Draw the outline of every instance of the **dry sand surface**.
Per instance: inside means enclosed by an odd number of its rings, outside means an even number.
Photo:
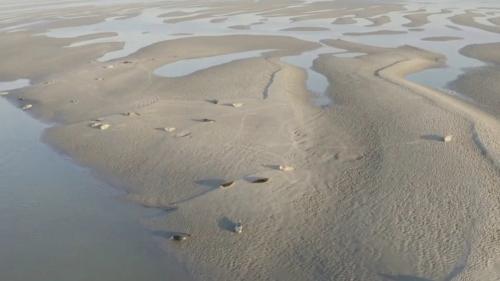
[[[240,30],[246,30],[251,28],[251,26],[249,25],[233,25],[235,26],[230,26],[230,28]]]
[[[475,155],[483,159],[485,165],[491,160],[483,155],[491,155],[494,160],[498,155],[498,120],[468,105],[449,97],[403,79],[402,76],[419,68],[433,66],[439,58],[426,55],[414,57],[416,50],[407,47],[400,50],[401,54],[391,51],[384,55],[384,50],[368,47],[352,46],[353,50],[379,54],[375,57],[365,57],[358,59],[377,63],[369,67],[355,67],[354,69],[362,73],[366,72],[372,87],[378,78],[394,85],[404,85],[397,97],[386,96],[389,86],[383,90],[372,89],[364,91],[361,99],[348,95],[347,102],[355,98],[356,103],[375,99],[377,104],[362,106],[359,111],[371,124],[380,122],[390,127],[383,136],[375,124],[380,146],[385,148],[381,154],[382,166],[377,168],[377,179],[373,179],[374,193],[370,201],[377,206],[377,216],[405,206],[406,210],[401,212],[401,219],[385,225],[382,229],[386,230],[392,226],[397,233],[406,233],[407,240],[402,243],[408,252],[413,248],[416,254],[421,247],[417,245],[429,238],[433,241],[441,241],[419,268],[437,266],[440,259],[455,260],[455,268],[450,264],[442,268],[449,268],[434,276],[441,276],[436,280],[450,280],[443,277],[450,276],[466,263],[465,271],[460,274],[459,280],[471,280],[494,279],[498,276],[498,257],[494,257],[498,250],[494,244],[497,239],[485,234],[495,230],[494,216],[489,217],[490,222],[477,228],[476,222],[485,219],[489,211],[498,212],[498,196],[495,191],[498,187],[498,162],[490,169],[491,176],[478,175],[483,168],[469,166],[470,162],[464,157]],[[420,146],[419,141],[411,140],[405,143],[399,141],[391,142],[391,138],[403,139],[406,131],[410,136],[418,132],[451,130],[465,132],[469,137],[462,135],[461,149],[448,155]],[[461,232],[464,238],[460,254],[454,257],[442,255],[456,242],[447,238]],[[469,205],[476,200],[482,201],[489,196],[495,197],[488,207]],[[436,224],[427,229],[418,220],[433,220]],[[376,194],[387,188],[391,191],[381,197],[383,202],[378,202]],[[420,134],[421,141],[436,139],[430,134]],[[354,82],[339,79],[338,83],[345,83],[351,90]],[[447,230],[435,231],[441,224],[451,226]],[[349,47],[347,42],[330,42],[338,46]],[[471,187],[489,187],[494,189],[480,191],[476,188],[471,191]],[[434,191],[441,204],[432,204]],[[422,212],[410,209],[413,204],[417,204]],[[464,178],[456,177],[463,172],[472,173]],[[434,169],[435,165],[448,167],[439,171]],[[379,113],[376,118],[370,115],[371,109]],[[399,163],[397,168],[390,164],[391,159]],[[397,169],[398,176],[394,179],[392,169]],[[417,180],[419,174],[428,180],[423,181]],[[413,278],[433,275],[416,274]],[[407,177],[399,178],[403,170]],[[372,93],[377,93],[376,98],[370,99]],[[429,200],[415,200],[423,196]],[[334,78],[343,74],[335,72]],[[419,214],[413,217],[404,214]],[[467,214],[466,208],[474,213]],[[393,122],[402,124],[388,125]],[[417,238],[417,233],[421,233],[421,237]],[[488,146],[492,150],[484,150]],[[389,186],[398,187],[393,190]],[[420,108],[421,103],[426,109]],[[480,250],[474,254],[474,249]],[[430,128],[436,126],[442,128]],[[467,144],[463,141],[467,138]]]
[[[477,69],[472,69],[460,76],[458,80],[455,81],[449,86],[454,90],[458,92],[466,92],[471,94],[477,104],[486,111],[500,118],[500,97],[499,93],[500,85],[500,68],[497,66],[487,66]]]
[[[317,49],[320,44],[285,36],[240,35],[179,38],[151,45],[125,58],[107,62],[96,61],[105,53],[122,48],[122,43],[105,43],[64,49],[76,39],[54,39],[22,32],[0,33],[0,77],[6,81],[28,76],[34,86],[13,92],[7,97],[16,105],[33,104],[30,114],[45,121],[58,123],[45,132],[44,140],[114,184],[125,188],[129,199],[146,206],[168,210],[166,214],[145,221],[162,246],[190,268],[196,280],[351,280],[355,281],[478,280],[497,280],[500,275],[500,163],[500,125],[498,117],[470,104],[405,79],[408,74],[446,64],[444,56],[408,46],[385,48],[332,39],[322,40],[326,45],[366,55],[354,58],[339,58],[326,53],[314,62],[314,69],[325,75],[331,84],[328,93],[335,101],[334,105],[323,108],[314,105],[305,84],[305,70],[284,63],[280,58]],[[290,7],[278,0],[268,4],[245,2],[247,9],[265,12],[268,16],[291,15],[295,21],[339,17],[346,23],[346,15],[371,18],[375,25],[387,22],[373,18],[402,7],[393,3],[359,10],[359,4],[319,2],[312,6],[318,12],[302,13],[311,7]],[[154,76],[153,71],[163,65],[180,60],[242,52],[251,50],[270,50],[261,57],[240,60],[199,71],[185,77],[169,78]],[[217,12],[167,15],[165,22],[172,23],[200,18],[219,17],[211,21],[223,22],[221,14],[235,11],[223,5]],[[500,72],[488,71],[491,78],[468,76],[460,87],[472,87],[480,82],[488,85],[480,91],[495,90]],[[488,61],[498,60],[497,53],[487,49],[466,51]],[[188,241],[177,243],[168,239],[176,230],[192,234]],[[425,25],[428,14],[411,15],[411,26]],[[463,25],[473,25],[469,14],[454,20]],[[91,128],[96,119],[110,126],[105,130]],[[243,233],[233,233],[235,222],[243,223]],[[279,165],[290,165],[294,171],[281,171]],[[235,181],[229,188],[220,188],[221,183]],[[445,135],[454,136],[449,144],[442,141]],[[318,29],[306,27],[299,30],[311,33]],[[261,178],[270,179],[262,183],[252,183]]]

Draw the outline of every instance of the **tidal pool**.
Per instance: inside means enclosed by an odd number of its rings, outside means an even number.
[[[267,49],[269,50],[261,50],[242,52],[232,53],[223,55],[189,59],[183,60],[178,61],[170,64],[167,64],[155,70],[154,74],[158,76],[174,78],[175,77],[180,77],[188,75],[196,72],[202,70],[221,65],[229,63],[234,61],[252,58],[259,57],[264,53],[273,50]]]

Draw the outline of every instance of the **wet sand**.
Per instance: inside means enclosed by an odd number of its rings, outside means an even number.
[[[500,17],[494,17],[496,18],[492,18],[488,19],[490,22],[496,25],[499,25],[500,27]]]
[[[497,51],[500,46],[499,42],[488,44],[470,45],[460,50],[461,53],[465,55],[488,63],[489,65],[483,67],[470,69],[450,85],[451,88],[458,92],[471,94],[479,107],[500,118],[500,93],[499,89],[500,85],[500,53]]]
[[[437,42],[446,41],[451,41],[460,40],[464,38],[458,37],[446,36],[442,36],[440,37],[427,37],[422,39],[422,40],[429,41],[439,41]]]
[[[369,18],[367,19],[373,23],[370,25],[368,25],[372,27],[379,26],[380,26],[390,22],[390,17],[386,16],[378,16],[380,17]]]
[[[429,16],[440,14],[445,14],[450,12],[446,10],[443,10],[437,13],[418,13],[410,14],[403,16],[406,18],[411,21],[408,23],[404,24],[404,26],[414,28],[423,26],[429,23],[430,23],[429,19]]]
[[[333,21],[333,24],[338,24],[336,25],[343,24],[352,24],[356,23],[356,20],[352,18],[348,17],[349,18],[345,17],[347,18],[338,18],[334,20],[336,21]]]
[[[500,64],[500,53],[497,51],[500,47],[500,43],[491,43],[487,44],[477,44],[466,46],[459,51],[466,56],[474,58],[485,62],[490,63]]]
[[[7,97],[14,105],[21,106],[28,102],[34,106],[28,113],[41,120],[58,123],[45,131],[44,140],[82,165],[91,167],[103,178],[127,191],[127,198],[142,205],[171,211],[144,222],[158,237],[160,246],[186,264],[196,280],[411,280],[493,280],[500,275],[499,235],[497,230],[500,214],[499,172],[500,126],[498,118],[475,105],[407,80],[408,74],[446,65],[446,56],[410,46],[382,47],[328,38],[308,41],[308,35],[326,31],[302,21],[355,14],[354,24],[402,7],[393,3],[359,10],[359,4],[324,2],[294,7],[277,1],[268,3],[247,3],[240,9],[273,15],[288,15],[308,29],[284,30],[282,36],[256,34],[193,36],[154,43],[124,57],[109,61],[99,61],[105,54],[125,47],[123,42],[104,42],[65,49],[79,39],[32,37],[29,31],[0,34],[0,76],[10,80],[29,76],[34,86],[10,93]],[[154,71],[161,67],[179,61],[258,50],[272,50],[260,56],[236,60],[173,78],[155,76]],[[334,103],[321,107],[315,105],[307,85],[307,70],[284,62],[285,57],[314,51],[326,47],[312,67],[330,82],[327,93]],[[239,9],[229,4],[222,4],[208,13],[166,14],[164,21],[173,24],[203,18],[211,22]],[[177,243],[168,238],[176,231],[191,233],[189,241]],[[332,56],[333,50],[362,54],[353,58]],[[97,119],[110,127],[105,130],[91,128]],[[243,222],[243,232],[237,235],[233,230],[236,222]],[[302,39],[286,36],[293,31],[306,33]],[[279,165],[293,166],[293,171],[281,171]],[[222,183],[235,181],[229,188],[219,188]],[[445,135],[453,135],[450,143],[442,141]],[[493,79],[480,81],[493,88]],[[478,81],[463,81],[472,88]],[[252,183],[262,177],[269,180],[262,183]],[[230,14],[226,24],[232,27]]]

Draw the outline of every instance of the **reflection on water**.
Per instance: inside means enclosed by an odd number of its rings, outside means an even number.
[[[96,180],[87,169],[81,168],[61,156],[39,141],[40,135],[46,127],[10,104],[5,99],[0,98],[0,176],[0,265],[1,279],[8,281],[61,280],[104,280],[108,281],[167,280],[184,280],[182,266],[172,267],[173,261],[155,245],[151,233],[142,227],[140,220],[157,212],[153,210],[148,210],[122,200],[118,191]],[[0,83],[0,91],[11,90],[15,88],[12,83]],[[17,81],[18,86],[23,84]]]

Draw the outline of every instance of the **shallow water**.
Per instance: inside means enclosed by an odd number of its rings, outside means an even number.
[[[187,280],[183,267],[175,262],[164,252],[159,249],[151,232],[144,228],[140,221],[160,213],[156,210],[146,209],[121,199],[123,194],[96,179],[87,169],[79,167],[38,140],[46,126],[15,107],[4,98],[0,98],[0,179],[0,279],[7,281],[70,280],[74,281],[101,280],[111,281],[164,280]],[[14,89],[14,83],[0,83],[0,92]],[[19,88],[27,83],[17,82]]]
[[[342,39],[359,43],[384,47],[397,47],[406,44],[447,55],[447,67],[427,70],[408,77],[412,80],[439,89],[446,89],[448,84],[464,73],[465,68],[484,65],[480,62],[460,55],[458,50],[467,45],[500,41],[500,35],[474,28],[460,26],[461,30],[450,29],[447,25],[454,25],[448,18],[474,6],[489,6],[500,7],[495,1],[449,1],[434,3],[416,1],[407,4],[406,11],[391,12],[387,14],[392,21],[377,27],[368,26],[372,23],[366,19],[352,16],[356,24],[332,24],[333,18],[321,19],[293,20],[299,16],[266,16],[269,11],[251,12],[234,12],[230,14],[218,13],[208,6],[194,9],[166,8],[152,8],[144,9],[141,14],[127,19],[111,18],[99,23],[51,30],[44,34],[49,37],[62,38],[76,38],[80,36],[108,32],[117,33],[114,36],[75,42],[70,46],[78,46],[106,42],[124,42],[124,48],[104,54],[99,60],[104,61],[125,57],[151,44],[185,37],[204,36],[217,36],[243,34],[252,35],[270,35],[289,36],[299,39],[319,43],[325,39]],[[321,106],[331,103],[331,98],[324,94],[330,85],[327,79],[313,68],[313,61],[323,54],[340,52],[339,50],[322,44],[320,48],[291,57],[283,58],[283,61],[300,67],[306,71],[308,75],[306,86],[312,94],[314,102]],[[438,13],[429,17],[430,23],[423,26],[424,31],[411,31],[409,27],[403,26],[410,21],[403,16],[409,12],[424,8],[428,12]],[[380,30],[404,31],[403,34],[352,36],[345,33],[372,32]],[[423,37],[450,36],[462,37],[462,40],[443,42],[423,41]],[[176,22],[171,22],[172,19],[186,18],[192,15],[198,15],[204,12],[212,12],[213,16]],[[207,68],[217,65],[215,60],[199,58],[199,63]],[[292,30],[282,30],[303,26],[315,28],[327,28],[327,30],[308,31]],[[165,17],[164,14],[179,11],[187,13],[181,17]],[[191,72],[179,67],[179,74],[173,74],[174,70],[169,73],[171,77],[186,75]],[[249,29],[233,29],[235,25],[247,25]],[[314,9],[300,15],[307,15],[323,11]],[[213,19],[228,17],[224,22],[212,22]],[[440,13],[444,8],[450,8],[450,13]],[[196,65],[195,60],[191,60],[191,65]],[[298,6],[307,6],[306,2]],[[196,71],[202,70],[199,66]]]

